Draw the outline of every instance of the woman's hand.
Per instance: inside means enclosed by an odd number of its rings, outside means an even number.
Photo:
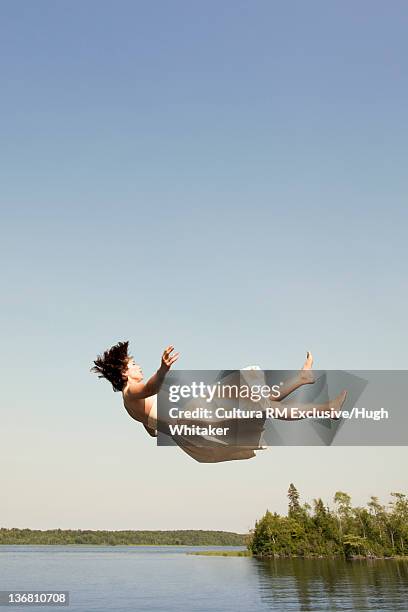
[[[173,364],[178,358],[180,353],[174,353],[173,355],[171,354],[174,350],[174,346],[170,345],[164,351],[162,356],[161,367],[163,370],[168,371]]]

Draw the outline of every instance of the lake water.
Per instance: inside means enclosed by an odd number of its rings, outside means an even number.
[[[211,557],[187,555],[186,552],[206,550],[206,547],[128,547],[0,546],[0,590],[69,590],[71,606],[55,608],[60,610],[88,612],[116,611],[193,612],[280,611],[284,610],[303,611],[370,610],[391,612],[408,609],[408,561],[353,561],[282,559],[266,561],[242,557]],[[11,606],[16,610],[28,610],[21,606]],[[31,609],[43,610],[52,608],[39,606]],[[232,550],[228,546],[220,550]]]

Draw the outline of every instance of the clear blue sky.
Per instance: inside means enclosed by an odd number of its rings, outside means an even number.
[[[320,495],[329,500],[337,488],[352,492],[355,503],[363,503],[369,495],[407,489],[407,449],[271,449],[252,461],[214,466],[198,465],[178,449],[159,448],[123,411],[119,395],[88,372],[95,355],[119,339],[130,339],[135,356],[147,373],[158,367],[162,348],[171,341],[182,353],[178,367],[226,369],[259,362],[265,368],[296,368],[311,349],[320,368],[407,368],[407,209],[408,7],[407,2],[343,1],[103,2],[2,1],[0,8],[1,133],[0,138],[1,249],[3,262],[2,321],[2,490],[6,500],[0,519],[4,526],[108,528],[249,528],[266,506],[283,512],[287,486],[292,480],[309,499]]]

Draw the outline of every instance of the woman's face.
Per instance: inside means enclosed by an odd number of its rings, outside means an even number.
[[[128,362],[128,366],[127,373],[128,379],[130,379],[136,382],[141,382],[143,379],[143,373],[140,365],[136,363],[133,357],[130,357]]]

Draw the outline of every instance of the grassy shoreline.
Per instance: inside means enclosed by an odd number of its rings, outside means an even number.
[[[206,556],[212,556],[233,557],[251,557],[253,556],[251,552],[247,550],[233,551],[221,551],[211,550],[209,551],[194,551],[186,553],[187,555]]]
[[[271,555],[267,556],[255,555],[248,550],[234,551],[209,550],[211,551],[194,551],[185,553],[189,555],[206,556],[237,557],[249,557],[266,560],[275,559],[290,559],[317,560],[340,559],[345,558],[339,555],[338,556],[310,555],[305,556],[293,555]],[[362,556],[356,555],[348,558],[347,560],[354,561],[365,560],[369,561],[388,560],[399,560],[408,561],[408,555],[404,556],[399,555],[383,557],[379,556],[374,557],[372,556]]]

